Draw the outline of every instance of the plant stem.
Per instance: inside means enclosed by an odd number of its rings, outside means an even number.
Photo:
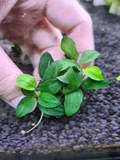
[[[36,96],[38,97],[41,92],[39,91],[35,91]]]
[[[43,113],[42,111],[40,118],[38,122],[34,127],[27,131],[22,130],[21,133],[23,134],[28,133],[38,126],[40,123],[43,117]]]

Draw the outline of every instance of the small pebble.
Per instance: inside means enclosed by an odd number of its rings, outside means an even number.
[[[113,126],[112,129],[114,131],[118,130],[119,128],[119,126]]]

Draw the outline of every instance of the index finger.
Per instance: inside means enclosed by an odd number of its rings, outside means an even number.
[[[80,54],[84,51],[90,49],[94,49],[94,41],[93,34],[92,21],[88,13],[80,6],[76,0],[63,0],[65,1],[57,0],[57,3],[56,0],[49,0],[47,4],[45,13],[47,18],[50,22],[51,24],[60,29],[62,33],[66,33],[68,37],[69,37],[76,43],[76,47],[79,54]]]

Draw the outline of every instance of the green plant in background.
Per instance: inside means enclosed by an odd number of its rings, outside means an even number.
[[[120,0],[104,0],[102,3],[103,4],[109,7],[109,13],[114,14],[120,16]],[[101,1],[102,0],[93,0],[93,3],[94,4],[101,5]],[[92,1],[92,0],[85,0],[88,1]],[[105,3],[103,3],[103,2],[104,2]]]
[[[70,38],[66,37],[64,37],[61,42],[61,48],[70,59],[67,59],[54,61],[50,53],[46,52],[41,56],[39,63],[38,71],[39,75],[43,82],[36,87],[36,81],[33,76],[26,74],[22,74],[17,77],[16,82],[16,86],[18,86],[22,88],[21,90],[25,96],[19,103],[16,109],[16,116],[19,118],[28,114],[34,107],[37,99],[39,109],[42,113],[39,121],[36,126],[35,126],[31,129],[28,131],[22,131],[22,133],[27,133],[29,132],[37,126],[40,122],[44,114],[51,116],[61,116],[65,114],[66,116],[70,116],[77,112],[79,109],[83,100],[83,95],[82,90],[88,90],[92,89],[97,90],[102,88],[108,85],[109,81],[105,78],[103,77],[101,72],[99,68],[95,66],[90,66],[85,69],[83,69],[83,64],[92,61],[97,58],[100,54],[97,51],[93,50],[87,50],[83,52],[80,61],[81,67],[77,62],[79,55],[76,49],[76,45],[75,44]],[[86,75],[88,78],[84,78]]]
[[[120,0],[105,0],[105,4],[110,7],[109,9],[109,13],[114,14],[120,16]]]

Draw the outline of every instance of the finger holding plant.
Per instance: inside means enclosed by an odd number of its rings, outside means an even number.
[[[68,37],[64,37],[61,42],[61,48],[70,59],[67,59],[54,61],[50,53],[46,52],[41,56],[39,63],[38,71],[39,75],[42,80],[42,83],[36,87],[36,80],[30,75],[26,74],[22,74],[17,77],[16,82],[16,86],[18,86],[22,88],[21,90],[26,97],[21,100],[18,105],[16,109],[16,116],[19,118],[29,113],[34,107],[35,103],[35,99],[37,99],[38,105],[39,110],[42,112],[40,119],[36,126],[35,126],[31,129],[28,131],[22,131],[22,133],[27,133],[36,127],[41,121],[44,114],[51,116],[61,116],[65,114],[66,116],[70,116],[77,112],[79,109],[83,100],[83,96],[82,89],[87,90],[92,89],[97,90],[102,88],[108,85],[109,81],[105,78],[103,77],[101,72],[99,68],[95,66],[90,66],[85,69],[83,69],[83,64],[90,62],[97,58],[100,54],[97,51],[93,50],[88,50],[83,52],[80,61],[81,66],[77,63],[79,56],[78,52],[77,52],[75,43],[69,38]],[[84,76],[87,76],[88,78],[84,80]]]

